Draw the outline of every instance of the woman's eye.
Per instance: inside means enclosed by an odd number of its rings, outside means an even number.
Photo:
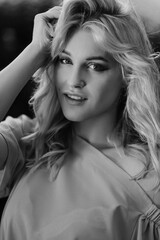
[[[59,57],[59,63],[64,64],[71,64],[72,63],[70,59],[68,58],[63,57]]]
[[[104,71],[108,69],[108,67],[107,67],[102,64],[96,63],[90,63],[87,65],[89,69],[99,72],[97,71],[101,72],[99,71]]]

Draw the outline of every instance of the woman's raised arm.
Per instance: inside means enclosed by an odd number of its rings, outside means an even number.
[[[19,56],[5,68],[0,72],[0,121],[3,119],[13,102],[19,93],[34,73],[40,68],[44,61],[46,56],[46,50],[48,46],[50,39],[53,35],[53,29],[51,23],[50,25],[50,20],[54,19],[59,17],[59,12],[60,14],[61,7],[58,6],[51,9],[46,12],[36,15],[34,21],[33,35],[31,43],[27,46]]]

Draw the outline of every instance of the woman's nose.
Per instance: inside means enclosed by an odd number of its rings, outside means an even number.
[[[86,84],[84,80],[80,80],[80,81],[75,83],[73,86],[75,88],[82,88],[86,86]]]
[[[86,82],[85,75],[82,69],[78,68],[74,67],[76,68],[73,67],[73,69],[71,71],[70,79],[69,80],[71,87],[78,88],[82,88],[86,86]]]

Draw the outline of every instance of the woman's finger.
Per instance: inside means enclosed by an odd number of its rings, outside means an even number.
[[[60,14],[61,10],[61,7],[59,6],[55,6],[57,7],[54,7],[43,13],[42,14],[43,17],[51,19],[56,18],[58,18]]]

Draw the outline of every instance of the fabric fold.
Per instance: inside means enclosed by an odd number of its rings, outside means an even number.
[[[148,211],[144,214],[140,215],[139,219],[138,220],[134,229],[133,234],[131,240],[150,240],[155,239],[159,240],[160,238],[160,209],[158,209],[153,203],[152,205]]]

